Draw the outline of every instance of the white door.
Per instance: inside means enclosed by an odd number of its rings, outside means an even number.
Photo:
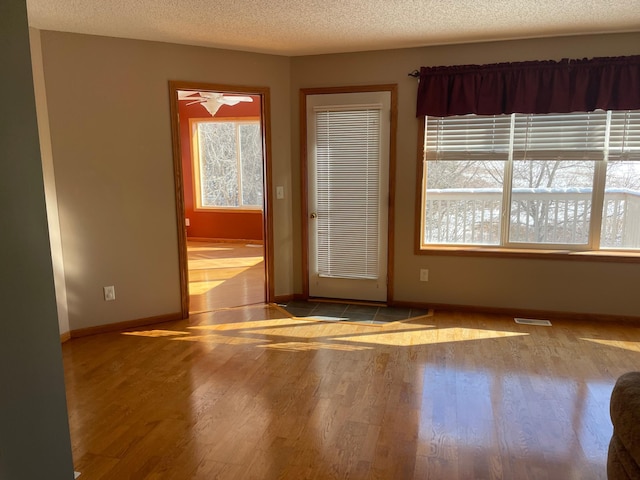
[[[387,263],[389,150],[391,93],[387,91],[307,95],[308,202],[309,296],[316,297],[383,301],[387,300]]]

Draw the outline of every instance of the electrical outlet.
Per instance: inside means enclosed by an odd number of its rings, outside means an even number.
[[[420,269],[420,281],[423,282],[427,282],[429,278],[429,270],[427,269]]]
[[[105,286],[104,288],[103,286],[104,294],[104,300],[107,301],[113,301],[116,299],[115,292],[115,287],[113,286]]]
[[[188,227],[190,226],[190,220],[189,218],[185,218],[185,226]]]

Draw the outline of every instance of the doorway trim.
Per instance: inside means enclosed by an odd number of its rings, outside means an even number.
[[[265,275],[265,298],[266,304],[272,302],[274,297],[273,272],[273,233],[272,198],[271,190],[272,180],[270,109],[270,87],[243,86],[182,81],[169,81],[170,106],[176,215],[178,238],[178,255],[182,319],[189,318],[188,266],[187,251],[187,239],[185,221],[184,189],[181,152],[181,143],[179,123],[178,90],[191,90],[218,91],[228,93],[261,95],[261,125],[263,133],[263,165],[264,177],[263,232]]]
[[[390,92],[391,98],[390,112],[391,116],[390,122],[388,192],[389,197],[388,201],[387,264],[387,304],[393,304],[394,233],[395,178],[397,141],[397,84],[306,88],[300,89],[299,95],[300,147],[301,195],[300,199],[301,209],[302,251],[302,270],[303,295],[304,299],[309,299],[309,238],[308,183],[307,106],[307,96],[313,95],[370,92]]]

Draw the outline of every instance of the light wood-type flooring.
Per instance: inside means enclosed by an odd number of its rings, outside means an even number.
[[[189,313],[196,313],[222,308],[246,305],[265,302],[265,271],[263,255],[263,246],[243,243],[225,243],[188,240],[187,244],[189,289]]]
[[[435,311],[429,318],[380,326],[327,323],[288,317],[276,306],[257,305],[193,315],[187,320],[75,339],[62,344],[75,469],[82,472],[81,480],[206,479],[392,479],[507,479],[582,480],[606,478],[606,452],[612,429],[609,417],[609,397],[616,378],[627,371],[640,369],[640,329],[632,325],[555,320],[552,327],[516,325],[511,317]]]

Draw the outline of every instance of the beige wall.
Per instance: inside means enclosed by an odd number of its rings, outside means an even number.
[[[422,66],[493,63],[499,62],[640,54],[640,34],[622,34],[459,45],[348,54],[299,57],[292,59],[292,119],[298,116],[298,93],[299,88],[352,85],[396,83],[398,87],[398,131],[395,238],[395,300],[400,301],[592,313],[640,316],[640,297],[635,293],[640,282],[640,264],[601,263],[437,256],[418,256],[414,255],[416,175],[416,161],[418,122],[415,116],[416,80],[406,74]],[[292,146],[294,194],[299,194],[299,168],[295,161],[299,157],[298,124],[293,122]],[[294,257],[296,291],[301,291],[300,240],[296,235]],[[429,268],[429,283],[419,283],[419,268]],[[299,235],[300,213],[297,205],[293,212],[295,223],[294,232]]]
[[[168,81],[175,80],[269,87],[271,96],[274,184],[289,185],[290,141],[289,58],[159,43],[43,31],[41,37],[64,257],[70,329],[76,329],[180,312],[177,233],[175,209]],[[276,295],[292,291],[289,199],[275,202],[275,275]],[[102,286],[115,285],[116,301],[104,302]]]
[[[395,234],[395,300],[409,302],[436,303],[640,316],[640,298],[634,293],[640,278],[639,264],[574,262],[414,255],[414,221],[418,124],[415,115],[416,80],[406,74],[423,65],[475,63],[640,54],[640,34],[593,36],[449,46],[291,58],[195,47],[44,31],[41,37],[67,288],[70,329],[75,329],[172,313],[180,311],[176,221],[175,217],[168,92],[168,80],[178,80],[271,87],[271,106],[273,185],[285,186],[286,200],[274,200],[275,295],[284,295],[302,292],[298,89],[308,87],[398,83],[398,153]],[[103,302],[103,285],[116,285],[117,301]],[[429,283],[418,282],[419,268],[430,269]]]
[[[66,334],[70,331],[67,302],[66,285],[64,271],[64,265],[58,207],[57,193],[55,185],[55,175],[51,145],[48,111],[41,50],[40,31],[33,29],[29,29],[34,83],[34,88],[42,162],[46,204],[54,277],[59,329],[61,335]]]

